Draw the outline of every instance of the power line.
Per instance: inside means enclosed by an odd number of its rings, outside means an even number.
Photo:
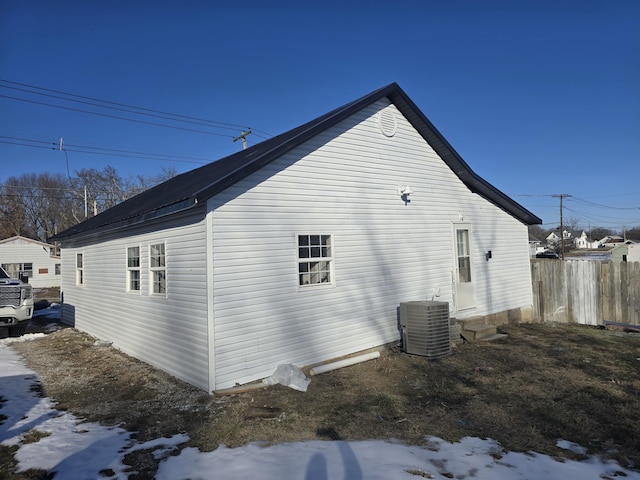
[[[187,163],[201,164],[211,163],[210,159],[193,156],[174,154],[163,154],[150,152],[136,151],[86,145],[72,144],[64,143],[63,151],[92,154],[95,155],[112,156],[153,160],[169,161]],[[41,148],[55,150],[59,150],[59,144],[56,142],[46,141],[16,137],[4,136],[0,135],[0,139],[8,139],[6,140],[0,140],[1,143],[16,145],[35,148]],[[6,141],[8,140],[17,140],[15,141]]]
[[[85,110],[42,102],[4,95],[0,95],[0,98],[6,98],[39,105],[71,111],[83,113],[108,118],[123,120],[131,122],[179,130],[205,134],[219,136],[229,138],[233,138],[232,135],[218,133],[207,131],[175,126],[159,123],[113,115]]]
[[[604,205],[593,202],[587,200],[576,198],[574,197],[575,200],[582,204],[589,206],[590,206],[609,209],[616,210],[640,210],[640,207],[617,207]]]
[[[241,125],[232,123],[218,121],[158,110],[111,101],[61,91],[8,80],[0,78],[0,82],[57,94],[101,103],[105,105],[99,105],[70,98],[66,98],[54,95],[45,94],[40,92],[32,91],[4,85],[0,85],[0,87],[12,89],[34,94],[47,96],[64,100],[87,104],[104,108],[111,108],[141,115],[145,115],[185,122],[189,123],[206,124],[214,128],[223,128],[233,130],[249,128],[245,125]],[[139,110],[139,112],[133,112],[119,108],[105,106],[112,105],[129,109]],[[254,129],[254,131],[259,132],[269,137],[273,135],[260,130]],[[152,115],[142,112],[150,112]],[[168,116],[174,118],[165,118]]]
[[[65,101],[69,101],[91,106],[129,113],[168,120],[176,121],[222,129],[233,130],[237,130],[237,127],[211,125],[209,121],[195,121],[176,118],[169,116],[175,114],[153,114],[136,111],[129,108],[123,108],[108,106],[86,101],[65,98],[60,96],[38,92],[34,92],[24,89],[0,85],[0,87],[53,98],[59,99]],[[19,97],[11,97],[15,99]]]

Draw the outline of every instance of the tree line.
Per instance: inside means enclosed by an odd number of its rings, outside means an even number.
[[[6,181],[0,183],[0,239],[19,235],[45,242],[54,235],[151,187],[176,175],[175,168],[163,169],[159,175],[151,177],[139,175],[126,178],[121,177],[113,166],[107,166],[100,171],[94,168],[75,171],[74,176],[46,173],[32,173],[9,177]]]

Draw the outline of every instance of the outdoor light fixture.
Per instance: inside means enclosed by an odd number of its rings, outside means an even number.
[[[490,249],[485,255],[486,261],[489,261],[492,257],[492,253]]]
[[[398,193],[402,199],[405,203],[405,205],[409,203],[410,203],[409,196],[409,195],[413,194],[413,192],[410,187],[411,186],[405,185],[407,186],[399,187],[398,189]]]

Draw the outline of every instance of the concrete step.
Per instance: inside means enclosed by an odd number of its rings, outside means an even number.
[[[488,325],[486,324],[489,322],[487,322],[485,317],[471,317],[473,318],[459,319],[456,321],[461,325],[463,329],[467,326],[471,327]]]
[[[463,327],[460,332],[462,337],[466,340],[472,342],[480,340],[484,338],[490,337],[497,334],[497,329],[495,325],[471,325],[463,324]]]

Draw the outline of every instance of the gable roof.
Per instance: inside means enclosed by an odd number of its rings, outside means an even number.
[[[480,195],[527,225],[542,224],[540,219],[474,173],[466,163],[414,103],[396,83],[386,86],[293,129],[241,151],[172,178],[93,217],[54,236],[51,240],[60,240],[77,235],[100,233],[133,225],[195,207],[323,131],[333,126],[371,104],[385,97],[392,102],[451,169],[471,191]]]
[[[26,244],[30,243],[36,245],[46,247],[55,247],[54,245],[46,243],[26,237],[19,235],[0,240],[0,244]]]

